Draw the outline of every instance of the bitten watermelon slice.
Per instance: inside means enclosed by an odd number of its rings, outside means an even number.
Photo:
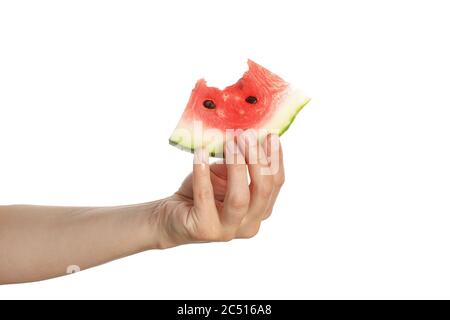
[[[190,99],[176,128],[169,139],[169,143],[184,150],[193,152],[197,147],[205,147],[209,152],[211,156],[223,157],[223,144],[228,134],[237,129],[254,129],[260,139],[271,133],[282,135],[289,127],[298,113],[310,100],[299,90],[293,88],[281,78],[251,60],[248,60],[248,70],[236,83],[221,90],[214,87],[208,87],[204,79],[199,80],[192,92]]]

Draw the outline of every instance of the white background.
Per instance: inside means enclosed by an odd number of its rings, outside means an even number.
[[[450,150],[450,84],[449,9],[446,1],[87,1],[1,1],[0,6],[0,204],[26,203],[62,205],[109,205],[145,202],[172,194],[190,169],[192,156],[168,145],[167,139],[177,122],[197,78],[206,77],[212,85],[223,86],[235,82],[246,68],[245,60],[250,57],[300,87],[313,98],[283,138],[288,179],[273,214],[256,238],[223,244],[190,245],[162,251],[147,252],[63,278],[38,283],[0,287],[1,298],[450,298]]]

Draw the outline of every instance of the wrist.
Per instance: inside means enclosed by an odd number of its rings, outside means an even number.
[[[167,229],[167,218],[164,213],[164,205],[167,199],[162,199],[145,204],[146,219],[146,223],[145,223],[147,230],[146,229],[147,238],[146,242],[147,250],[154,249],[164,249],[169,248],[175,246],[170,239],[169,233]]]

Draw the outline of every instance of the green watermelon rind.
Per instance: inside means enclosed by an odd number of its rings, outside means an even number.
[[[294,121],[299,112],[311,101],[311,98],[306,98],[296,109],[294,113],[290,118],[286,126],[282,128],[278,134],[280,136],[281,136],[287,131]]]
[[[195,152],[195,148],[182,145],[178,140],[178,142],[171,139],[169,139],[169,144],[176,147],[181,150],[193,153]],[[212,157],[216,157],[223,158],[223,153],[219,154],[215,154],[217,153],[213,151],[210,151],[209,154]]]
[[[180,141],[175,141],[170,138],[169,139],[169,144],[181,150],[193,153],[195,152],[195,148],[191,146],[186,146],[181,144]],[[220,158],[224,158],[224,156],[223,152],[221,152],[209,151],[209,156],[212,157]]]
[[[294,121],[299,112],[312,100],[309,98],[305,98],[305,99],[299,106],[295,108],[295,110],[291,116],[289,118],[286,125],[282,127],[279,131],[280,132],[273,132],[281,136],[287,131]],[[169,138],[169,144],[181,150],[193,153],[195,152],[195,147],[191,146],[184,145],[181,143],[182,139],[176,141],[171,138]],[[222,149],[222,152],[210,151],[209,152],[210,157],[224,158],[223,150],[223,146],[222,148],[218,147],[218,151]]]

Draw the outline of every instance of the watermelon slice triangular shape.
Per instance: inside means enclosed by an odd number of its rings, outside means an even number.
[[[310,100],[299,90],[294,88],[278,76],[253,61],[248,60],[248,70],[236,83],[221,90],[217,88],[208,86],[203,78],[197,82],[182,116],[176,128],[169,139],[170,144],[191,152],[200,147],[206,148],[212,156],[223,157],[223,147],[225,139],[231,134],[240,130],[254,129],[261,140],[269,133],[274,133],[281,136],[289,127],[298,113]]]

